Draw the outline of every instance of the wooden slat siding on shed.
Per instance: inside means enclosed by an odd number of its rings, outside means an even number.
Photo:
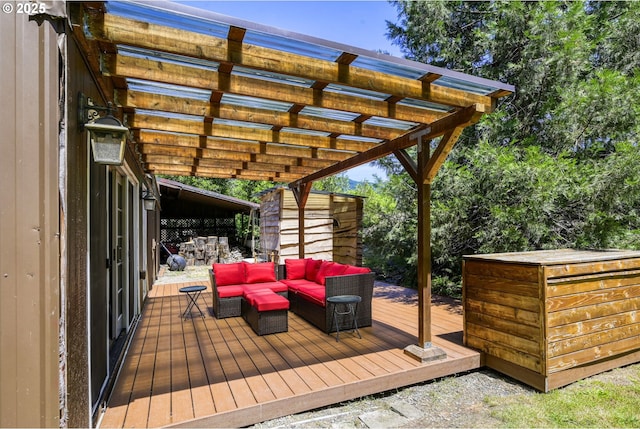
[[[360,234],[362,219],[362,198],[352,196],[317,193],[310,193],[305,206],[305,257],[317,259],[331,260],[345,264],[358,265],[362,262],[362,246]],[[285,189],[276,189],[263,196],[261,206],[261,240],[263,250],[269,253],[273,250],[277,252],[281,261],[290,258],[298,258],[298,207],[292,192]]]
[[[549,331],[549,374],[588,363],[600,359],[632,351],[640,347],[640,321],[637,317],[637,311],[640,307],[640,259],[635,258],[626,260],[576,264],[572,266],[549,267],[549,271],[554,274],[563,274],[570,272],[574,276],[549,279],[547,306],[549,313],[548,327]],[[585,275],[583,274],[600,270],[597,274]]]
[[[640,320],[636,317],[640,306],[640,259],[635,251],[582,251],[560,250],[464,257],[465,343],[486,353],[485,362],[489,365],[544,391],[559,387],[595,373],[637,361],[640,357]],[[535,342],[539,345],[538,357],[532,357]],[[534,303],[536,289],[539,298],[537,311]],[[538,339],[534,340],[537,331]]]
[[[311,193],[308,198],[305,207],[305,257],[317,259],[331,259],[333,225],[327,200],[325,195]],[[278,189],[282,201],[280,219],[280,259],[298,258],[298,207],[292,192],[284,189]]]
[[[536,266],[524,267],[497,263],[493,261],[483,261],[467,260],[465,266],[465,344],[537,372],[542,371],[543,362],[540,358],[540,352],[544,345],[540,342],[542,325],[539,315],[540,290],[538,282],[538,271]]]
[[[334,226],[333,239],[333,261],[356,266],[361,259],[362,245],[359,233],[361,225],[362,215],[362,200],[358,198],[351,198],[341,195],[332,195],[331,202],[331,211],[338,224]]]
[[[281,209],[281,201],[280,194],[276,192],[272,192],[263,196],[260,208],[260,246],[263,251],[270,252],[274,250],[279,253],[280,251],[279,245],[280,225],[279,217]]]

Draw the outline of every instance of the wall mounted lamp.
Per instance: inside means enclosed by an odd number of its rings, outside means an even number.
[[[114,108],[110,101],[107,107],[99,106],[94,105],[92,99],[80,93],[78,104],[79,125],[81,130],[87,130],[90,135],[91,145],[93,154],[94,162],[102,164],[117,165],[122,165],[124,156],[124,150],[129,129],[122,124],[119,120],[112,115]],[[106,116],[100,117],[98,111],[107,111]]]
[[[155,208],[156,199],[152,192],[149,190],[144,190],[142,194],[143,204],[145,210],[150,211],[154,210]]]

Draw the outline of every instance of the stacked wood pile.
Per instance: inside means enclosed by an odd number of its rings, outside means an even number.
[[[185,258],[187,266],[194,266],[209,265],[220,262],[222,263],[235,262],[238,258],[238,253],[240,253],[239,257],[240,261],[243,257],[239,251],[232,252],[229,246],[227,237],[221,237],[212,236],[208,237],[197,237],[190,241],[179,244],[179,254]]]
[[[331,260],[342,263],[356,265],[362,262],[362,247],[359,233],[362,220],[362,199],[358,197],[312,192],[309,196],[305,208],[305,257],[317,259]],[[290,190],[280,188],[263,195],[260,210],[260,241],[262,254],[270,259],[271,254],[277,254],[280,262],[289,258],[297,258],[299,254],[298,249],[298,207],[293,194]]]

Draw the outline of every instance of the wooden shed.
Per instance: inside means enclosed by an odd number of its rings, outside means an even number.
[[[360,234],[363,210],[363,198],[358,196],[314,191],[309,195],[305,208],[305,257],[329,260],[346,264],[360,265],[362,261],[362,242]],[[298,207],[292,191],[284,188],[276,188],[262,194],[260,208],[260,240],[263,253],[270,254],[275,251],[281,261],[290,258],[298,258],[299,252]]]
[[[636,317],[640,306],[640,251],[583,251],[564,249],[557,250],[465,256],[463,264],[464,343],[485,353],[485,364],[545,392],[609,369],[640,361],[640,320]]]

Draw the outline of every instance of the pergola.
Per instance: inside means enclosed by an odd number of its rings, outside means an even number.
[[[464,128],[494,110],[498,99],[513,93],[515,87],[503,83],[256,24],[168,2],[93,2],[78,4],[73,29],[104,98],[120,108],[133,137],[130,147],[139,153],[144,168],[148,173],[285,182],[293,189],[302,214],[312,182],[394,153],[418,185],[419,219],[419,340],[414,354],[429,359],[430,351],[430,184]],[[418,144],[417,161],[408,155],[405,149]]]

